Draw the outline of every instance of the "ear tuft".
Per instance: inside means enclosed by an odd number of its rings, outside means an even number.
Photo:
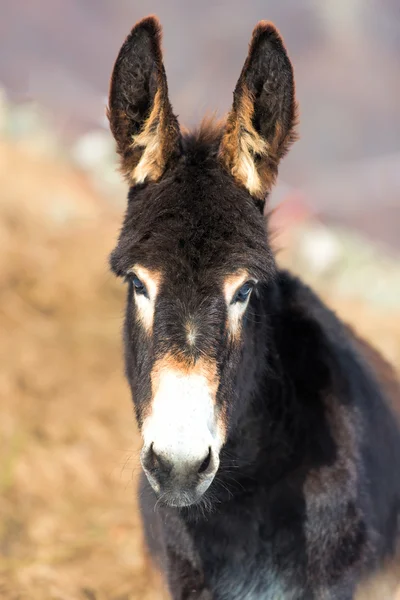
[[[131,32],[132,34],[134,31],[141,32],[145,32],[149,35],[150,39],[157,38],[158,43],[160,46],[162,31],[161,23],[156,15],[148,15],[136,23]]]
[[[121,158],[121,167],[129,182],[135,184],[150,180],[156,181],[161,177],[170,159],[180,151],[180,135],[179,126],[169,101],[166,76],[162,60],[161,41],[161,25],[156,17],[150,16],[136,24],[126,39],[118,55],[111,78],[108,113],[111,130],[117,143],[117,150]]]
[[[283,46],[283,41],[276,27],[272,22],[265,20],[260,20],[254,28],[252,33],[252,37],[249,46],[249,55],[252,55],[257,48],[258,44],[262,43],[264,41],[269,41],[272,43],[276,42],[279,46]]]
[[[261,21],[254,29],[247,58],[235,89],[233,106],[228,118],[218,154],[224,165],[241,185],[245,186],[254,197],[263,199],[270,190],[276,179],[279,162],[296,138],[297,108],[295,97],[293,70],[282,40],[279,33],[272,23]]]

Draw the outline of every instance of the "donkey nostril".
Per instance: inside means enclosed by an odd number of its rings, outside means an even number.
[[[142,462],[143,465],[146,470],[152,473],[158,472],[160,474],[167,475],[171,472],[172,466],[169,462],[165,457],[158,454],[154,448],[153,442],[148,449],[145,458]]]
[[[211,460],[211,447],[209,447],[209,449],[208,453],[206,457],[201,464],[198,470],[198,473],[201,474],[205,472],[208,468],[210,464]]]
[[[153,443],[151,443],[151,444],[147,451],[142,458],[142,463],[144,468],[150,471],[154,469],[156,465],[156,456],[153,449]]]
[[[152,442],[148,450],[144,461],[144,465],[147,470],[151,471],[162,468],[164,466],[162,461],[159,455],[155,452],[153,443]]]

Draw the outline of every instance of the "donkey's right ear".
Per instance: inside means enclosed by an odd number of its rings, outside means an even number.
[[[142,20],[134,27],[121,48],[112,73],[109,97],[108,116],[112,133],[117,143],[117,150],[121,158],[121,168],[130,183],[135,184],[147,181],[157,181],[162,175],[169,161],[180,153],[180,131],[177,119],[173,113],[168,97],[167,81],[162,60],[161,43],[161,28],[157,19],[151,16]]]

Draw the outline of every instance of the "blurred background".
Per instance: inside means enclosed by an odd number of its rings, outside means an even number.
[[[271,224],[280,262],[302,275],[340,315],[377,346],[399,371],[400,367],[400,9],[399,0],[290,0],[214,2],[98,0],[0,0],[0,375],[0,599],[158,600],[166,597],[144,551],[135,495],[139,445],[129,394],[123,376],[120,336],[125,290],[108,272],[107,257],[115,242],[125,205],[126,189],[116,170],[114,148],[104,115],[111,68],[123,39],[137,20],[153,12],[163,23],[165,62],[173,106],[185,126],[195,125],[204,113],[216,110],[220,117],[228,110],[254,25],[261,19],[273,20],[282,33],[295,68],[301,118],[300,139],[282,165],[278,185],[270,200]]]

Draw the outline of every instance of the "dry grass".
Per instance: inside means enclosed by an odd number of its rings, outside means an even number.
[[[2,332],[0,386],[1,409],[0,434],[0,597],[5,599],[110,600],[146,599],[157,600],[165,596],[144,552],[134,489],[137,470],[138,439],[127,388],[122,375],[120,333],[123,304],[123,290],[107,271],[107,255],[114,243],[120,220],[94,193],[83,177],[66,167],[30,157],[17,148],[2,144],[0,148],[0,324]],[[341,313],[350,315],[362,331],[400,364],[400,315],[383,315],[372,312],[366,307],[340,304],[338,308]]]
[[[81,176],[64,167],[29,158],[15,148],[2,148],[0,179],[2,194],[0,212],[0,320],[2,333],[0,386],[1,408],[0,433],[0,597],[39,599],[159,599],[143,549],[133,483],[137,467],[137,436],[128,391],[122,375],[120,332],[124,292],[107,271],[107,255],[112,247],[119,225],[115,215],[105,209]],[[60,196],[70,212],[60,220],[56,212]]]

